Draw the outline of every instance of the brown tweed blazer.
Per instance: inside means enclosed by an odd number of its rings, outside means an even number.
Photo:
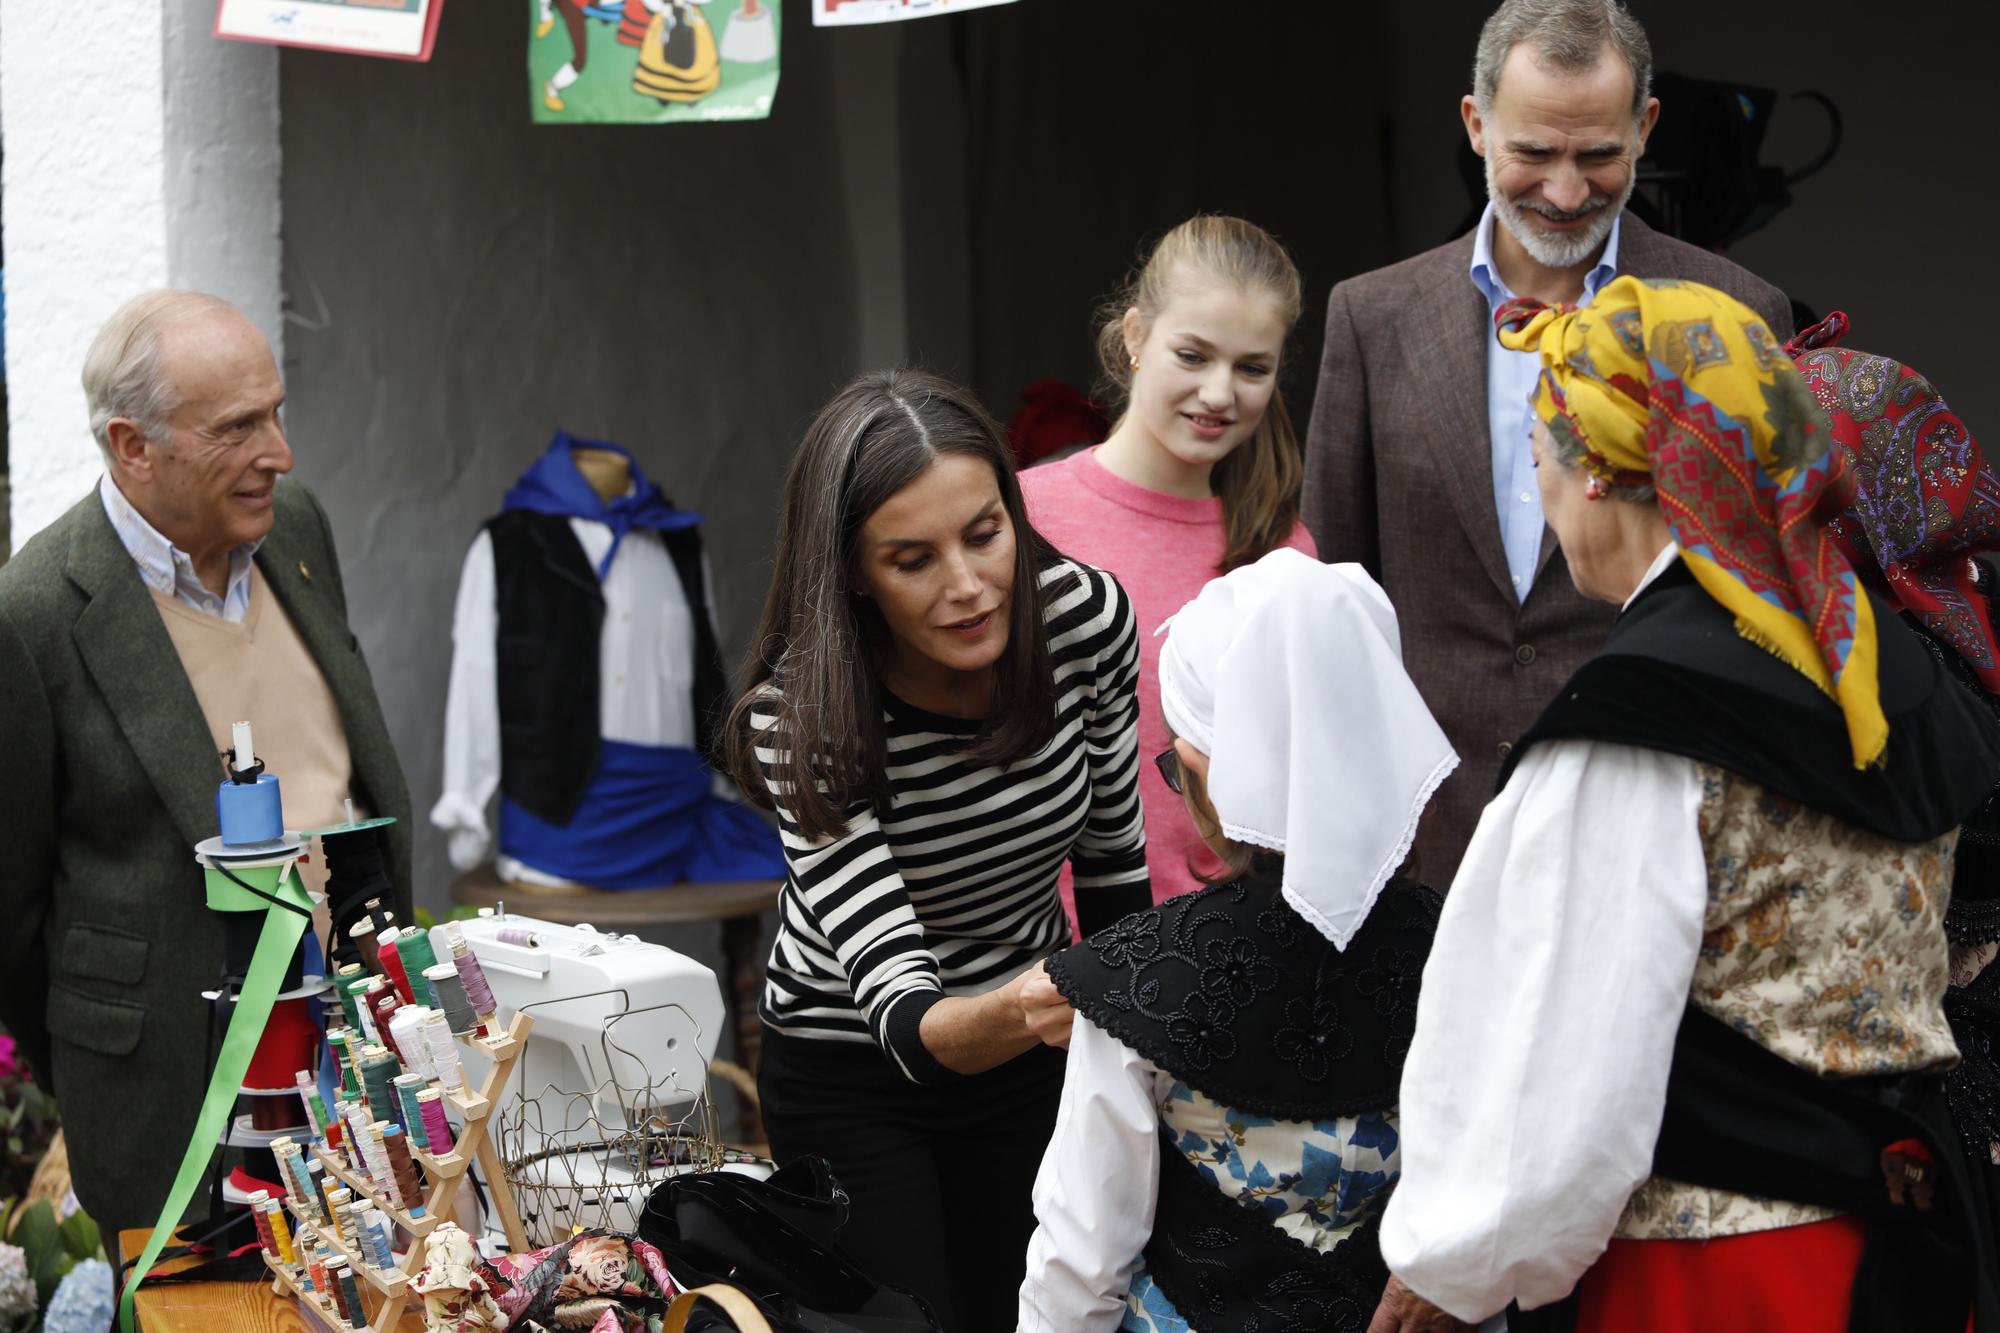
[[[1484,358],[1494,339],[1486,299],[1468,276],[1475,238],[1468,235],[1424,254],[1338,284],[1330,294],[1322,365],[1307,437],[1303,515],[1325,561],[1359,561],[1382,584],[1398,611],[1406,667],[1462,759],[1435,797],[1418,832],[1421,877],[1442,889],[1447,887],[1494,785],[1503,757],[1569,675],[1599,648],[1616,610],[1577,594],[1552,532],[1544,528],[1537,574],[1524,604],[1512,588],[1494,506]],[[1696,281],[1723,290],[1757,311],[1782,341],[1793,333],[1789,302],[1782,292],[1727,260],[1657,233],[1627,211],[1620,236],[1620,274]]]

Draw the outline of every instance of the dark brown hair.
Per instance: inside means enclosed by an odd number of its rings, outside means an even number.
[[[806,432],[786,477],[771,586],[723,739],[726,767],[747,794],[768,808],[775,802],[758,749],[770,755],[769,781],[802,835],[815,839],[839,835],[860,801],[887,807],[894,797],[888,779],[879,672],[890,632],[873,602],[859,595],[857,542],[868,516],[947,453],[977,457],[991,466],[1016,541],[1008,643],[996,665],[991,709],[962,754],[969,764],[1003,766],[1028,758],[1052,740],[1057,728],[1057,700],[1039,575],[1059,556],[1030,526],[1002,431],[970,391],[925,371],[904,368],[862,375],[823,406]],[[752,731],[752,709],[777,713],[770,728]]]
[[[1285,249],[1270,233],[1240,218],[1200,214],[1166,233],[1121,290],[1100,309],[1097,348],[1108,395],[1114,400],[1129,398],[1131,369],[1124,333],[1125,311],[1136,308],[1148,331],[1180,284],[1190,280],[1228,283],[1242,293],[1266,295],[1277,303],[1287,335],[1298,320],[1302,303],[1302,279]],[[1220,573],[1251,563],[1283,544],[1298,522],[1303,471],[1302,453],[1281,389],[1277,387],[1254,433],[1213,468],[1210,485],[1222,503],[1226,540]]]

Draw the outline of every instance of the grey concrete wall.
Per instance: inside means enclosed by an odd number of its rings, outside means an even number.
[[[2000,7],[1921,0],[1888,12],[1863,0],[1830,0],[1808,7],[1715,0],[1631,0],[1651,36],[1657,67],[1693,77],[1738,80],[1784,93],[1815,88],[1836,100],[1846,120],[1845,146],[1827,170],[1794,188],[1795,203],[1770,226],[1733,247],[1729,256],[1821,312],[1844,307],[1855,320],[1850,344],[1921,367],[1975,432],[2000,438],[2000,383],[1982,369],[1986,348],[1974,321],[2000,301],[2000,267],[1990,261],[1992,221],[2000,193],[1984,131],[1990,54],[2000,42]],[[1439,242],[1466,207],[1451,158],[1463,135],[1456,104],[1469,85],[1475,36],[1492,5],[1482,0],[1388,6],[1392,188],[1386,199],[1400,258]],[[1763,155],[1768,163],[1799,164],[1822,142],[1823,117],[1810,105],[1780,102]]]
[[[532,127],[526,119],[525,16],[467,2],[448,6],[430,65],[286,51],[282,68],[288,415],[301,477],[323,498],[337,531],[354,625],[374,672],[418,808],[418,901],[444,907],[451,871],[423,816],[437,794],[452,601],[465,546],[512,479],[558,428],[626,443],[675,499],[708,514],[722,638],[732,654],[748,638],[763,593],[780,477],[804,423],[829,391],[860,368],[855,264],[833,81],[802,15],[786,15],[783,80],[771,121],[662,127]],[[894,98],[894,85],[860,83],[847,96]],[[865,106],[845,123],[870,125]]]

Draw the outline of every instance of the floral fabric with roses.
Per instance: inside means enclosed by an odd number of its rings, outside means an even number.
[[[591,1333],[659,1333],[666,1308],[678,1290],[659,1251],[642,1239],[594,1229],[553,1246],[523,1254],[504,1256],[493,1265],[501,1287],[495,1299],[508,1321],[506,1328],[517,1333],[554,1333],[558,1330],[587,1330]]]

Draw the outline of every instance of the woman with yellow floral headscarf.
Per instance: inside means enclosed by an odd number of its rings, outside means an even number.
[[[1946,909],[1957,829],[2000,778],[2000,730],[1861,582],[1826,527],[1853,493],[1828,421],[1793,363],[1754,312],[1714,289],[1623,277],[1580,310],[1515,301],[1498,312],[1501,345],[1541,353],[1534,452],[1545,511],[1579,591],[1624,608],[1609,639],[1516,746],[1446,899],[1402,1088],[1403,1175],[1381,1231],[1392,1280],[1374,1329],[1427,1329],[1510,1311],[1511,1329],[1951,1329],[2000,1327],[1995,1241],[1942,1099],[1942,1074],[1959,1058],[1940,1006],[1947,979]]]

